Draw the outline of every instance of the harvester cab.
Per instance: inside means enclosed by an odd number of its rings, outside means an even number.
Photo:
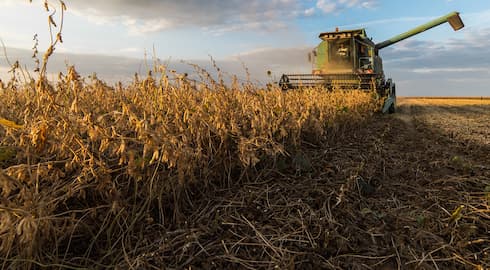
[[[283,74],[278,85],[285,90],[306,87],[322,86],[331,89],[335,88],[342,89],[355,89],[376,92],[380,98],[384,98],[383,113],[395,113],[396,98],[395,83],[390,79],[385,79],[381,57],[379,55],[379,50],[444,23],[448,22],[456,32],[464,26],[458,12],[453,12],[382,42],[376,44],[366,34],[365,29],[358,29],[341,31],[337,28],[334,32],[320,33],[319,38],[323,41],[308,54],[308,58],[313,67],[311,74]]]

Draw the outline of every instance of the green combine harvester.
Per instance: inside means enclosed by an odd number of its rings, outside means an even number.
[[[321,33],[319,37],[323,41],[308,55],[309,60],[313,66],[312,74],[283,74],[279,82],[279,86],[284,90],[308,87],[324,86],[330,89],[336,88],[345,89],[356,89],[377,92],[379,96],[385,99],[382,111],[384,113],[395,113],[396,98],[395,83],[391,79],[385,79],[381,57],[379,55],[379,50],[394,44],[415,35],[442,24],[448,22],[452,27],[456,31],[464,27],[463,23],[458,12],[453,12],[444,16],[417,27],[411,30],[387,40],[376,44],[371,39],[367,37],[365,29],[361,29],[330,32]]]

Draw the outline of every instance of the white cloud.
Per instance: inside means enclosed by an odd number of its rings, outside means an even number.
[[[287,28],[287,24],[285,22],[275,21],[267,21],[265,22],[259,22],[239,23],[226,25],[222,25],[204,28],[204,32],[208,33],[214,36],[220,36],[232,32],[240,32],[252,30],[255,31],[265,31],[270,32],[279,30]]]
[[[69,11],[99,23],[107,23],[111,22],[122,23],[133,33],[145,33],[158,32],[170,29],[189,27],[195,27],[219,29],[225,29],[231,26],[239,30],[246,28],[254,23],[263,22],[274,25],[284,24],[290,19],[300,15],[305,16],[305,14],[299,14],[296,10],[304,10],[303,3],[299,0],[272,0],[268,1],[256,0],[243,1],[239,0],[231,0],[227,1],[215,0],[204,1],[196,0],[177,1],[169,0],[147,0],[143,1],[125,0],[86,0],[84,1],[74,1],[67,3]],[[263,30],[267,31],[276,28],[270,27]]]
[[[99,24],[118,23],[123,23],[132,34],[158,32],[170,29],[189,27],[198,27],[206,29],[212,29],[216,32],[223,33],[230,31],[239,31],[249,29],[263,31],[274,31],[291,23],[293,18],[313,16],[318,10],[324,13],[330,13],[349,8],[373,8],[377,0],[271,0],[267,1],[259,0],[230,0],[226,1],[216,0],[203,1],[199,0],[176,1],[172,0],[147,0],[143,1],[125,0],[86,0],[84,1],[74,1],[67,3],[70,11],[91,21]],[[254,27],[258,22],[262,27]]]
[[[333,12],[337,10],[337,5],[334,1],[328,0],[318,0],[316,6],[319,9],[325,13],[329,13]]]
[[[129,18],[125,20],[124,25],[128,27],[130,34],[135,35],[140,35],[154,32],[158,32],[169,29],[175,26],[172,22],[163,18],[144,20],[140,20]]]
[[[337,1],[341,4],[348,5],[346,6],[351,7],[358,4],[360,2],[357,0],[339,0]]]
[[[375,1],[363,1],[361,4],[362,7],[367,9],[371,9],[376,7],[377,6],[377,2]]]
[[[475,72],[482,73],[490,74],[490,68],[480,67],[442,67],[440,68],[418,68],[411,70],[413,71],[411,72],[428,74],[433,73],[471,73]]]
[[[355,1],[335,0],[252,0],[245,1],[241,0],[209,0],[205,1],[199,0],[144,0],[140,1],[128,0],[85,0],[83,1],[65,1],[67,6],[66,21],[69,22],[74,16],[77,21],[84,20],[89,21],[91,26],[112,27],[124,27],[127,32],[132,35],[145,35],[170,30],[193,29],[202,29],[211,30],[213,35],[220,35],[230,32],[251,30],[264,33],[273,32],[279,29],[295,29],[296,18],[313,17],[325,12],[332,12],[348,8],[362,8],[365,2],[372,2],[372,0]],[[29,0],[0,0],[0,5],[6,6],[15,5],[29,5]],[[37,0],[30,4],[41,11],[42,0]],[[82,28],[79,22],[76,27]],[[54,5],[58,1],[51,1]],[[67,23],[67,28],[72,26]],[[329,7],[332,2],[333,6]]]
[[[0,3],[0,7],[8,7],[13,6],[19,4],[19,1],[13,0],[1,0]],[[22,4],[26,5],[28,2],[26,1],[23,3]]]
[[[88,8],[82,11],[75,9],[69,9],[68,13],[71,13],[76,16],[83,17],[88,21],[94,24],[102,26],[103,25],[113,24],[115,21],[115,17],[109,16],[107,16],[103,14],[96,9],[92,8]],[[119,16],[118,19],[121,19],[122,16]]]
[[[4,81],[4,82],[8,81],[8,80],[11,76],[9,72],[10,71],[10,67],[0,66],[0,80]]]
[[[313,7],[305,10],[304,11],[304,15],[308,17],[309,16],[310,16],[314,15],[315,11],[315,8]]]
[[[140,48],[132,47],[129,47],[125,48],[119,49],[119,52],[124,53],[129,53],[142,55],[143,54],[143,50]]]
[[[374,0],[367,0],[363,1],[359,0],[318,0],[316,4],[316,7],[320,10],[325,13],[331,13],[339,11],[348,8],[355,8],[355,7],[359,8],[370,9],[375,7],[378,1]]]
[[[360,0],[338,0],[340,4],[342,4],[348,7],[352,7],[356,6],[366,8],[371,8],[375,6],[376,2],[377,1],[371,0],[362,1]]]

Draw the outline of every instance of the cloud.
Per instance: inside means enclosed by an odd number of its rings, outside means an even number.
[[[137,35],[155,32],[158,32],[175,27],[174,23],[166,19],[162,18],[158,18],[154,19],[142,20],[131,19],[127,19],[122,23],[129,28],[130,34]]]
[[[330,13],[337,12],[344,9],[349,8],[353,8],[355,7],[369,9],[373,8],[377,5],[377,1],[375,0],[363,0],[365,1],[357,0],[318,0],[316,4],[316,7],[320,10],[325,13]]]
[[[316,7],[325,13],[329,13],[334,12],[337,8],[337,3],[333,1],[327,0],[318,0]]]
[[[48,64],[48,71],[52,76],[61,72],[66,73],[66,67],[70,65],[75,65],[77,70],[82,74],[86,76],[95,72],[102,78],[109,81],[126,80],[130,78],[136,72],[144,71],[145,62],[141,59],[113,56],[108,56],[92,54],[82,54],[62,53],[56,50],[52,57],[50,57]],[[23,69],[33,75],[34,65],[34,60],[31,58],[32,54],[31,50],[12,48],[6,48],[7,54],[11,62],[18,60]],[[0,78],[5,81],[11,76],[3,71],[9,66],[4,58],[0,56]]]
[[[372,9],[376,7],[377,6],[377,2],[375,1],[363,1],[359,4],[364,8],[368,9]]]
[[[221,36],[227,33],[234,32],[241,32],[250,30],[259,32],[264,31],[270,32],[275,31],[282,29],[286,29],[288,27],[285,22],[277,21],[272,21],[270,22],[257,22],[239,23],[231,24],[224,26],[220,26],[222,25],[217,26],[207,27],[203,28],[203,31],[210,34],[214,36]]]
[[[68,3],[70,11],[97,24],[107,24],[112,22],[123,23],[132,34],[144,34],[179,28],[196,27],[209,30],[212,34],[218,35],[231,31],[242,31],[246,30],[261,31],[274,31],[285,28],[296,18],[313,16],[317,11],[328,13],[334,12],[349,8],[373,8],[377,0],[317,0],[315,5],[313,0],[308,1],[298,0],[271,0],[267,1],[259,0],[230,0],[226,1],[218,0],[183,0],[179,1],[169,0],[144,0],[140,1],[128,0],[86,0],[84,1],[73,1]]]
[[[307,8],[309,9],[304,10],[304,15],[307,17],[311,16],[315,14],[315,8],[313,7],[311,8]]]
[[[216,63],[227,76],[237,75],[240,80],[244,81],[249,74],[251,81],[263,84],[278,79],[282,73],[293,72],[307,73],[311,71],[311,67],[307,60],[306,55],[310,48],[302,47],[281,49],[271,48],[263,48],[238,54],[224,59],[217,59]],[[56,78],[54,74],[66,73],[66,66],[74,65],[79,73],[86,76],[96,73],[100,79],[113,83],[118,81],[129,82],[135,73],[145,74],[152,65],[152,59],[147,62],[142,59],[125,57],[90,54],[78,54],[57,52],[49,59],[48,72],[53,75],[49,78]],[[195,70],[190,64],[195,64],[207,70],[212,74],[216,75],[216,71],[211,60],[205,60],[185,59],[185,61],[177,60],[167,61],[170,68],[182,73],[194,74]],[[31,57],[32,51],[24,49],[6,48],[10,61],[19,60],[22,67],[27,67],[26,71],[32,72],[35,63]],[[0,78],[6,81],[11,75],[6,71],[10,70],[4,58],[0,58]],[[266,71],[271,71],[274,75],[270,78]],[[129,52],[135,48],[127,48]]]
[[[276,77],[280,77],[284,73],[310,73],[312,68],[307,59],[307,54],[313,48],[307,47],[294,47],[292,48],[262,48],[237,54],[227,59],[228,61],[243,62],[256,77],[260,81],[267,80],[266,75],[267,71],[271,71]]]
[[[18,1],[12,0],[4,0],[0,1],[0,7],[12,6],[13,5],[17,4]]]
[[[128,0],[87,0],[83,1],[73,1],[67,4],[77,14],[88,18],[96,22],[105,22],[109,20],[123,22],[134,33],[147,33],[185,27],[211,28],[216,29],[220,27],[225,28],[230,25],[241,30],[246,27],[252,25],[254,29],[258,28],[254,25],[260,23],[264,26],[278,24],[277,22],[284,22],[293,17],[298,16],[297,10],[304,10],[303,3],[299,0],[272,0],[268,1],[256,0],[243,1],[239,0],[231,0],[227,1],[215,0],[204,1],[200,0],[184,0],[180,1],[168,0],[144,0],[140,1]],[[265,31],[271,28],[264,27]]]
[[[431,74],[438,73],[481,73],[490,74],[490,70],[489,68],[481,67],[446,67],[434,68],[430,68],[424,67],[426,68],[417,68],[412,70],[412,72],[417,73]]]

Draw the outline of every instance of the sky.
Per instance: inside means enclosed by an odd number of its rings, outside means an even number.
[[[190,63],[199,65],[213,72],[211,56],[222,70],[246,80],[248,72],[252,81],[260,83],[274,82],[284,73],[310,73],[312,68],[307,59],[307,53],[319,44],[318,34],[322,32],[344,29],[365,28],[369,36],[377,43],[452,11],[459,11],[466,27],[455,33],[448,23],[381,50],[385,74],[396,82],[398,96],[490,96],[490,0],[413,0],[409,1],[377,0],[176,0],[64,0],[68,10],[64,15],[62,36],[64,42],[56,47],[55,54],[50,60],[48,71],[52,74],[66,70],[66,65],[74,65],[84,76],[96,72],[98,77],[111,83],[119,80],[128,81],[135,72],[145,74],[152,64],[152,59],[158,59],[181,72],[193,72]],[[0,37],[10,60],[18,60],[28,71],[33,69],[32,48],[34,44],[33,37],[37,33],[40,51],[47,49],[50,38],[46,11],[41,0],[0,0]],[[9,67],[3,53],[0,57],[0,78],[7,81]],[[60,10],[58,1],[51,0],[51,12],[57,9],[54,19],[60,25]]]

